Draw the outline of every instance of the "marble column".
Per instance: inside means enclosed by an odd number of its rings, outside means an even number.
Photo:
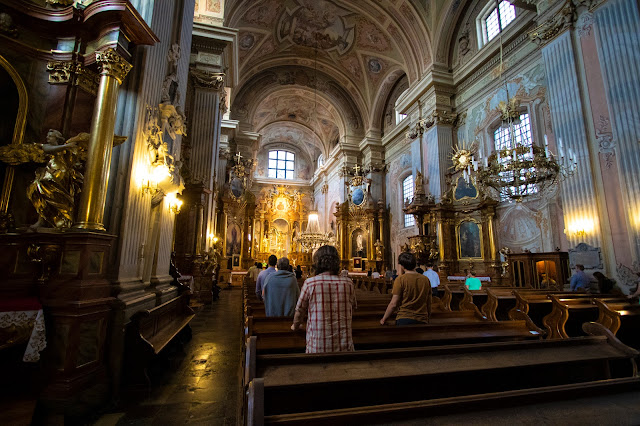
[[[632,249],[632,261],[640,261],[640,151],[637,144],[640,139],[640,15],[637,2],[628,0],[609,0],[594,11],[595,21],[595,34],[603,79],[610,113],[613,138],[611,147],[615,151],[620,181],[620,189],[624,203],[624,214],[627,224],[629,243]]]
[[[585,242],[593,246],[601,246],[601,222],[599,217],[596,182],[594,180],[583,106],[583,99],[577,71],[577,62],[571,33],[566,31],[542,48],[548,84],[548,96],[556,141],[562,141],[566,156],[570,149],[576,158],[577,168],[574,174],[562,183],[562,196],[564,211],[565,227],[569,228],[575,222],[586,224],[593,229],[583,236],[568,235],[570,245],[574,246],[581,242]]]
[[[426,130],[422,138],[422,142],[424,161],[424,174],[428,179],[428,188],[426,188],[435,198],[438,203],[447,190],[447,186],[445,178],[446,174],[450,171],[453,142],[453,124],[455,117],[453,114],[443,113],[436,117],[433,126]]]

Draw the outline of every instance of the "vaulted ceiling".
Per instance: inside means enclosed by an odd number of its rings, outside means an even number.
[[[240,81],[234,94],[231,110],[236,118],[252,125],[253,131],[262,133],[264,129],[277,129],[279,123],[313,132],[316,136],[309,143],[315,146],[316,153],[328,153],[338,137],[363,135],[368,129],[380,129],[384,105],[395,82],[406,74],[410,84],[416,81],[432,63],[431,38],[428,24],[430,2],[414,0],[227,0],[225,7],[225,26],[239,29],[239,61]]]

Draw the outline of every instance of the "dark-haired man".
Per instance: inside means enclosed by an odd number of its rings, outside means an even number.
[[[581,264],[575,264],[575,274],[571,277],[570,284],[570,289],[572,292],[581,291],[587,291],[590,287],[590,281],[584,272],[584,266]]]
[[[276,272],[275,267],[277,263],[277,257],[274,255],[270,255],[268,259],[268,268],[260,272],[256,281],[256,294],[259,299],[262,300],[262,291],[263,285],[267,277]]]
[[[266,278],[263,284],[262,294],[265,305],[265,313],[266,317],[281,316],[293,317],[300,292],[294,273],[290,271],[290,263],[287,257],[281,257],[277,263],[277,271]]]
[[[431,285],[429,279],[423,275],[416,272],[416,258],[412,253],[404,252],[399,255],[398,260],[400,274],[394,282],[392,292],[392,298],[381,321],[380,322],[383,326],[396,309],[398,310],[396,318],[396,325],[427,324],[431,313]]]

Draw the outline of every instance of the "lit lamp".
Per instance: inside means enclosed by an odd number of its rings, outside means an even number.
[[[328,235],[320,231],[319,217],[317,211],[312,211],[309,213],[307,227],[306,231],[302,233],[298,236],[297,241],[303,248],[304,250],[311,251],[329,243],[329,239]]]
[[[143,193],[155,193],[159,191],[158,184],[171,176],[170,170],[167,165],[163,163],[164,164],[157,164],[152,166],[150,171],[147,176],[143,180],[142,185],[142,189]]]
[[[567,236],[576,238],[585,237],[589,233],[593,231],[595,226],[592,220],[585,218],[581,218],[573,221],[569,223],[567,227],[564,231]]]
[[[167,195],[167,200],[169,204],[169,208],[171,212],[175,214],[179,214],[183,203],[183,201],[177,198],[177,194],[176,193],[172,193]]]

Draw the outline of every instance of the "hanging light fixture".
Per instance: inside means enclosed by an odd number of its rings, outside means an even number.
[[[297,238],[298,244],[306,251],[312,251],[320,247],[329,243],[330,239],[326,233],[321,232],[318,213],[317,211],[312,211],[309,213],[306,231],[300,234]]]
[[[503,82],[507,100],[500,101],[497,110],[501,118],[501,127],[507,132],[505,145],[496,149],[488,156],[483,157],[480,152],[480,162],[476,159],[478,143],[472,144],[470,149],[456,149],[452,159],[455,171],[461,171],[467,183],[474,176],[476,182],[488,196],[500,201],[506,200],[520,202],[526,197],[541,194],[553,188],[558,182],[574,173],[577,163],[574,153],[569,149],[566,157],[561,140],[558,140],[558,157],[549,151],[546,135],[544,136],[544,148],[528,142],[520,127],[521,123],[520,102],[516,96],[510,97],[506,78],[504,75],[502,30],[500,34],[500,53],[499,76]],[[501,0],[497,0],[497,8]]]
[[[322,232],[319,223],[319,216],[317,211],[311,211],[308,216],[307,226],[306,230],[297,237],[297,243],[306,251],[312,251],[324,245],[329,244],[331,240],[327,233]],[[314,131],[317,136],[317,87],[318,83],[317,78],[317,58],[318,32],[315,35],[314,60],[314,96],[313,125]]]

